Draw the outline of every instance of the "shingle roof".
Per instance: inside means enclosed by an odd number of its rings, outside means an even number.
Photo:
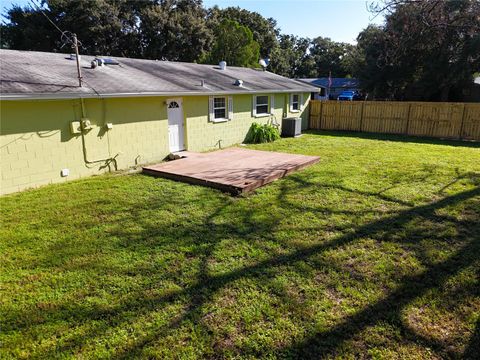
[[[1,49],[0,54],[0,94],[2,98],[42,97],[57,98],[84,96],[126,96],[210,94],[278,92],[292,92],[299,91],[310,92],[318,89],[302,82],[290,79],[263,70],[227,66],[227,70],[222,70],[217,66],[175,62],[123,58],[117,57],[121,65],[109,65],[90,69],[90,63],[96,57],[81,55],[81,67],[84,85],[81,89],[78,85],[76,62],[67,54],[11,50]],[[233,85],[237,79],[243,80],[243,87]],[[204,87],[200,84],[204,81]]]
[[[359,83],[358,79],[352,78],[332,78],[332,83],[331,88],[359,88]],[[308,84],[319,87],[328,88],[329,77],[325,77],[323,78],[310,78],[298,79],[301,81]]]

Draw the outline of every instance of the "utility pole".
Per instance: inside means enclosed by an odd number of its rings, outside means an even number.
[[[80,66],[79,57],[78,42],[76,34],[73,34],[73,46],[75,50],[76,57],[77,75],[78,75],[79,87],[82,87],[82,81],[81,70]]]

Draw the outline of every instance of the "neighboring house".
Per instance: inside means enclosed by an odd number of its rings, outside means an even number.
[[[332,83],[329,87],[329,77],[323,78],[310,78],[298,79],[307,84],[320,88],[320,92],[311,93],[312,99],[317,100],[328,100],[326,99],[336,100],[340,93],[347,90],[354,91],[360,91],[359,83],[358,79],[350,78],[331,78]]]
[[[303,128],[307,127],[309,94],[318,90],[306,84],[257,69],[230,67],[222,69],[218,66],[122,58],[116,58],[120,64],[91,68],[90,64],[94,57],[81,56],[83,87],[78,86],[76,59],[64,54],[8,50],[0,50],[0,99],[1,119],[0,140],[1,174],[0,193],[5,194],[36,186],[95,174],[112,169],[126,169],[143,164],[161,161],[171,152],[182,150],[201,151],[229,146],[243,141],[252,123],[280,123],[283,117],[303,117]]]

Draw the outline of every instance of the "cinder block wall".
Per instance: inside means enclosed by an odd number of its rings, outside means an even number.
[[[169,153],[166,97],[140,97],[132,98],[84,99],[86,117],[92,122],[92,129],[85,134],[83,145],[82,136],[70,133],[70,123],[82,119],[80,99],[66,100],[44,100],[0,101],[0,160],[1,164],[0,193],[6,194],[37,186],[69,180],[115,170],[120,170],[163,160]],[[185,121],[185,145],[189,151],[203,151],[218,148],[218,140],[222,140],[223,147],[243,142],[252,122],[266,123],[269,118],[252,118],[252,95],[238,95],[233,96],[234,120],[223,123],[213,123],[208,121],[208,97],[183,97],[183,106]],[[308,106],[309,94],[304,94],[304,108],[302,113],[288,113],[288,95],[278,94],[275,97],[275,115],[279,124],[285,112],[289,116],[302,116],[305,127],[308,120]],[[69,177],[61,177],[61,169],[69,169]],[[108,131],[106,123],[111,123],[114,127]],[[86,157],[83,149],[85,145]]]
[[[257,117],[252,117],[253,95],[235,95],[233,98],[233,104],[234,116],[232,120],[225,122],[216,123],[208,121],[208,96],[186,98],[184,102],[184,109],[186,116],[186,145],[189,151],[202,151],[218,149],[220,139],[222,147],[230,146],[244,141],[250,127],[253,122],[264,124],[270,121],[271,116]],[[308,128],[308,109],[310,97],[310,93],[303,93],[303,110],[298,112],[293,113],[289,111],[289,94],[275,94],[274,107],[274,116],[280,125],[283,117],[302,117],[302,129]]]
[[[60,182],[96,174],[115,169],[126,169],[142,163],[161,161],[168,153],[168,124],[166,112],[165,99],[157,98],[97,99],[85,99],[86,114],[93,127],[85,136],[86,160],[91,161],[102,160],[89,164],[85,160],[81,135],[71,135],[70,123],[81,119],[80,100],[0,101],[1,126],[0,131],[0,151],[1,169],[0,192],[4,194],[55,182]],[[61,177],[60,171],[65,168],[69,169],[70,173],[69,177]],[[106,129],[106,123],[113,123],[111,131]],[[115,157],[116,161],[107,161],[103,160]]]

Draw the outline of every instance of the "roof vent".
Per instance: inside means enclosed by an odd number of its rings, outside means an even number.
[[[239,87],[243,87],[243,82],[244,84],[243,80],[239,79],[237,79],[234,84],[234,85]]]
[[[74,53],[70,54],[70,60],[76,60],[76,55],[77,54]],[[78,58],[80,62],[81,60],[81,55],[78,55]]]
[[[268,65],[269,65],[270,59],[268,58],[264,59],[260,59],[259,63],[263,70],[265,71]]]
[[[120,64],[117,60],[109,58],[100,58],[96,57],[91,63],[91,68],[96,68],[97,66],[114,65],[118,65]]]
[[[219,61],[219,66],[220,70],[226,70],[227,66],[227,63],[225,61],[221,61],[220,63]]]

